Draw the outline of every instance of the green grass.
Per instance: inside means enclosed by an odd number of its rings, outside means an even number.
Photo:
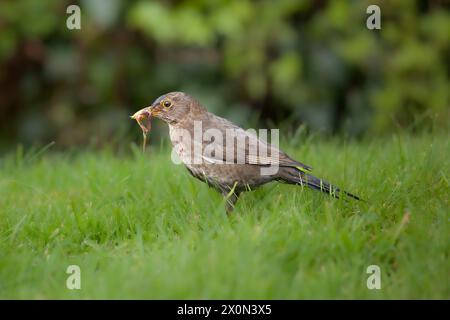
[[[0,298],[29,298],[34,299],[63,298],[158,298],[265,299],[342,298],[346,299],[413,298],[450,298],[449,161],[450,152],[448,135],[422,135],[418,136],[398,135],[392,138],[367,142],[324,141],[316,138],[283,146],[291,155],[314,167],[315,174],[365,198],[368,202],[334,200],[317,192],[283,184],[271,184],[242,197],[233,216],[229,218],[224,214],[222,198],[214,191],[191,177],[183,167],[172,164],[169,150],[152,148],[143,156],[138,147],[130,148],[129,155],[117,156],[110,152],[59,153],[47,151],[39,155],[17,153],[2,157],[0,165]],[[368,290],[366,268],[370,265],[380,265],[382,290]],[[66,268],[73,263],[81,268],[81,290],[68,290]]]

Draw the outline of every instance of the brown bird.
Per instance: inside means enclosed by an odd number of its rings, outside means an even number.
[[[161,96],[149,106],[135,113],[132,118],[138,121],[145,135],[150,129],[150,121],[153,116],[168,123],[170,136],[175,153],[193,176],[219,191],[225,198],[226,212],[230,213],[242,192],[252,190],[271,181],[278,181],[290,184],[306,186],[327,193],[336,198],[344,195],[360,200],[357,196],[341,190],[327,182],[310,174],[311,167],[293,159],[275,146],[257,137],[255,133],[241,128],[227,120],[209,112],[194,98],[184,92],[172,92]]]

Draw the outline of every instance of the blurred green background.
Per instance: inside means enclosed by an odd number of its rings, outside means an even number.
[[[327,134],[343,134],[356,137],[387,134],[404,129],[414,131],[449,127],[449,95],[450,19],[444,1],[433,0],[423,1],[400,0],[392,1],[289,1],[228,1],[224,0],[160,1],[91,0],[87,1],[29,0],[27,1],[0,1],[0,147],[6,149],[19,143],[26,145],[44,144],[54,140],[60,148],[82,145],[120,144],[127,138],[139,137],[139,129],[127,118],[131,113],[149,104],[160,95],[172,91],[185,91],[195,96],[212,111],[245,126],[285,126],[294,130],[303,124],[311,131]],[[75,3],[81,7],[81,30],[66,29],[67,6]],[[381,30],[366,29],[367,8],[371,3],[381,6]]]

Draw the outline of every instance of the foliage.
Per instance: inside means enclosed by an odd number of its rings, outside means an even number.
[[[311,129],[329,132],[346,132],[353,135],[388,132],[404,127],[428,128],[431,123],[444,127],[448,125],[449,113],[448,69],[450,20],[440,1],[292,1],[207,0],[185,1],[80,1],[82,16],[82,30],[66,29],[66,8],[69,3],[55,0],[32,0],[28,1],[1,1],[0,6],[0,136],[4,144],[14,138],[29,144],[57,139],[58,146],[86,143],[92,139],[106,140],[117,132],[126,134],[130,125],[126,116],[168,91],[181,90],[192,93],[212,110],[244,125],[249,116],[277,123],[286,121],[295,125],[306,122]],[[368,30],[365,25],[367,5],[376,3],[381,7],[381,30]]]

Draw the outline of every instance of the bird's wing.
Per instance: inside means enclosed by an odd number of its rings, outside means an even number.
[[[309,171],[313,168],[291,158],[277,147],[257,137],[253,132],[244,130],[226,119],[211,115],[208,120],[204,124],[203,130],[213,129],[218,130],[222,133],[222,143],[219,141],[212,141],[208,150],[214,150],[214,152],[207,152],[202,156],[206,162],[213,163],[240,163],[264,166],[275,165],[298,168],[301,171]],[[234,140],[229,140],[231,136]]]

